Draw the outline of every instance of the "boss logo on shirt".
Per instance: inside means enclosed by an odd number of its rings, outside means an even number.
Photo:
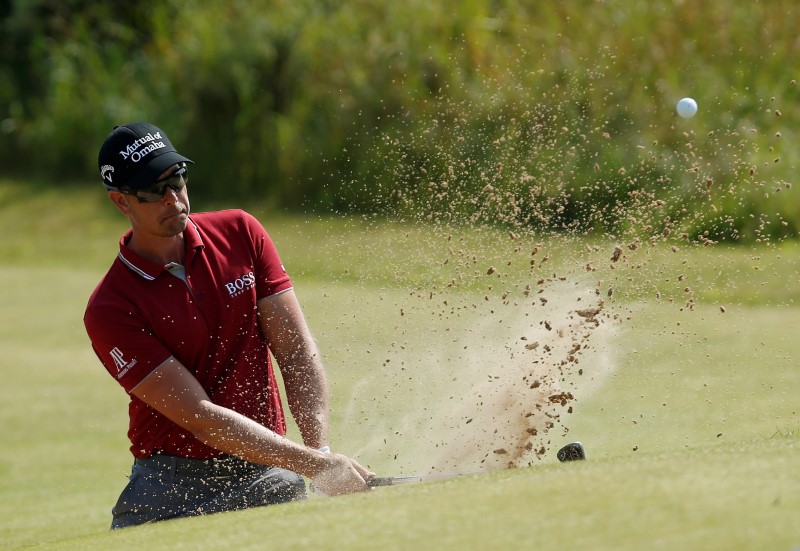
[[[245,274],[231,282],[225,284],[225,287],[228,292],[230,297],[234,297],[242,294],[245,290],[249,289],[255,285],[255,277],[252,271]]]

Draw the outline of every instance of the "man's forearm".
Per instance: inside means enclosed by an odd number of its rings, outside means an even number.
[[[324,473],[337,472],[353,484],[353,464],[346,457],[336,454],[327,454],[292,441],[234,410],[213,403],[192,373],[176,359],[171,358],[152,372],[133,392],[135,396],[187,431],[200,441],[224,453],[236,456],[251,462],[287,469],[313,479]]]
[[[304,358],[301,362],[303,367],[281,366],[289,408],[297,424],[305,444],[313,448],[320,448],[328,444],[328,394],[324,371],[319,361],[314,358]]]
[[[318,448],[327,445],[328,417],[328,396],[325,373],[316,344],[309,330],[294,292],[292,290],[259,300],[258,305],[261,329],[278,364],[284,383],[288,405],[301,433],[304,442],[308,447]]]
[[[298,473],[312,479],[330,466],[325,454],[308,448],[320,446],[302,446],[272,431],[250,419],[234,411],[209,402],[204,402],[201,417],[188,427],[196,438],[211,447],[254,463],[284,468]]]

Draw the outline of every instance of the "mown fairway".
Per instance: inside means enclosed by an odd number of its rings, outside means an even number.
[[[677,252],[657,247],[625,248],[625,256],[610,270],[612,243],[550,240],[543,236],[509,239],[505,232],[448,230],[374,222],[271,217],[253,208],[276,240],[325,355],[334,395],[332,446],[355,455],[380,474],[414,474],[436,466],[460,411],[470,411],[473,387],[525,388],[514,370],[531,359],[519,341],[546,317],[558,325],[558,312],[572,308],[578,291],[600,289],[606,316],[562,382],[576,397],[541,443],[548,447],[545,455],[527,457],[532,466],[439,483],[377,490],[373,493],[172,522],[110,534],[110,508],[123,485],[130,461],[126,437],[126,397],[93,356],[81,320],[86,299],[116,252],[116,239],[126,226],[97,191],[26,193],[15,184],[0,184],[0,341],[3,353],[0,478],[0,547],[63,549],[565,549],[796,549],[800,544],[799,415],[800,376],[795,364],[800,352],[796,329],[800,251],[793,243],[761,248],[686,247]],[[583,464],[558,464],[554,451],[569,440],[583,440],[589,459]],[[549,308],[526,299],[523,285],[545,273],[560,276],[541,286]],[[483,443],[491,453],[494,440],[509,436],[506,425],[492,427],[493,413],[479,418]],[[532,274],[527,261],[536,243],[550,259]]]

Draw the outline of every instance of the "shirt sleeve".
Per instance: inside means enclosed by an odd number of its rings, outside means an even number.
[[[172,353],[148,330],[143,322],[138,319],[134,311],[125,311],[121,308],[97,305],[88,307],[84,317],[84,323],[94,351],[106,369],[128,393],[129,393],[159,366],[171,357]]]
[[[281,260],[275,245],[267,232],[258,220],[251,215],[244,213],[246,223],[253,243],[254,253],[254,266],[256,282],[256,293],[258,300],[292,288],[292,282]]]

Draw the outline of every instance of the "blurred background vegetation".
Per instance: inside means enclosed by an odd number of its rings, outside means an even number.
[[[748,1],[615,0],[560,3],[528,0],[349,0],[154,0],[134,3],[81,0],[0,0],[0,176],[46,184],[100,186],[95,160],[99,145],[114,125],[146,119],[164,129],[181,152],[196,160],[191,193],[210,199],[259,200],[286,210],[376,214],[446,223],[482,223],[586,233],[633,233],[654,238],[760,241],[795,236],[800,225],[800,204],[793,185],[800,157],[796,148],[800,118],[797,60],[800,49],[797,0]],[[683,95],[696,98],[701,109],[694,119],[678,119],[673,106]]]

